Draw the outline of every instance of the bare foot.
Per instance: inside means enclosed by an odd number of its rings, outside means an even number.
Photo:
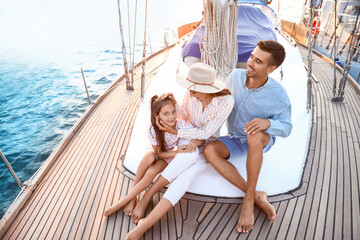
[[[118,210],[114,210],[116,209],[112,206],[108,207],[104,212],[104,216],[107,217],[116,212]]]
[[[135,198],[129,202],[125,205],[124,210],[125,215],[130,216],[131,216],[135,206],[136,199]]]
[[[145,212],[148,206],[148,202],[143,199],[138,203],[138,204],[133,211],[131,216],[132,220],[135,224],[138,224],[139,220],[143,218],[145,214]]]
[[[138,225],[125,236],[125,240],[136,240],[140,239],[143,234],[147,231],[147,227],[143,224],[142,224],[144,220],[142,219],[141,218],[138,222]]]
[[[104,216],[109,216],[124,207],[127,202],[122,198],[123,199],[121,199],[115,204],[107,208],[104,212]]]
[[[271,222],[274,222],[276,218],[276,211],[275,207],[271,205],[268,201],[267,194],[264,192],[256,192],[255,197],[255,202],[257,206],[267,214],[268,218]]]
[[[246,197],[245,196],[241,211],[240,215],[236,229],[239,233],[247,233],[251,230],[253,229],[254,223],[254,204],[253,202],[246,199]]]

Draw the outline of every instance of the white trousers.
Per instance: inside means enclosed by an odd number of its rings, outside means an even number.
[[[199,155],[199,150],[197,147],[196,151],[189,153],[180,153],[176,154],[174,158],[163,171],[161,174],[161,176],[168,180],[170,182],[171,182],[180,174],[185,170],[195,163]],[[178,145],[178,147],[188,144],[190,140],[188,139],[180,139]]]
[[[163,197],[169,200],[173,206],[178,202],[187,191],[190,185],[194,180],[209,164],[206,160],[204,156],[201,153],[197,159],[196,163],[186,169],[179,175],[171,183],[168,188]]]

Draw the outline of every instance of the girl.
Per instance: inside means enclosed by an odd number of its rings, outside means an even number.
[[[152,183],[154,179],[168,164],[177,154],[182,153],[182,156],[188,161],[196,162],[195,161],[198,155],[197,145],[202,145],[204,141],[192,140],[191,141],[184,139],[179,140],[177,136],[170,133],[161,131],[155,122],[160,120],[172,129],[193,128],[190,124],[182,120],[177,120],[177,115],[174,101],[169,97],[162,99],[156,95],[151,98],[150,104],[151,106],[151,126],[148,135],[152,149],[145,154],[138,167],[132,189],[131,189],[126,197],[122,198],[116,203],[105,210],[104,216],[108,216],[114,213],[124,207],[124,213],[129,216],[131,215],[136,201],[136,196],[146,189]],[[174,148],[179,144],[181,144],[178,148]]]

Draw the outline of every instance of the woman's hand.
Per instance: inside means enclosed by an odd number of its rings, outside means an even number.
[[[187,153],[187,145],[181,145],[183,146],[179,146],[176,151],[176,153]]]
[[[172,134],[177,135],[178,131],[175,129],[169,126],[160,120],[159,116],[157,116],[156,119],[156,124],[161,131],[167,132]]]
[[[165,99],[165,98],[169,97],[169,99],[173,101],[175,105],[177,102],[173,94],[174,93],[164,93],[166,94],[162,94],[160,97],[161,99]]]
[[[196,151],[197,147],[197,144],[192,140],[188,143],[187,148],[187,152],[192,152]]]

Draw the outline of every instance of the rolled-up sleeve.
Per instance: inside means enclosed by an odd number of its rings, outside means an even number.
[[[287,95],[282,98],[283,101],[281,105],[282,105],[281,111],[279,111],[279,114],[277,114],[269,118],[270,123],[270,127],[265,131],[268,133],[274,136],[286,137],[290,135],[292,129],[291,116],[291,105]]]

